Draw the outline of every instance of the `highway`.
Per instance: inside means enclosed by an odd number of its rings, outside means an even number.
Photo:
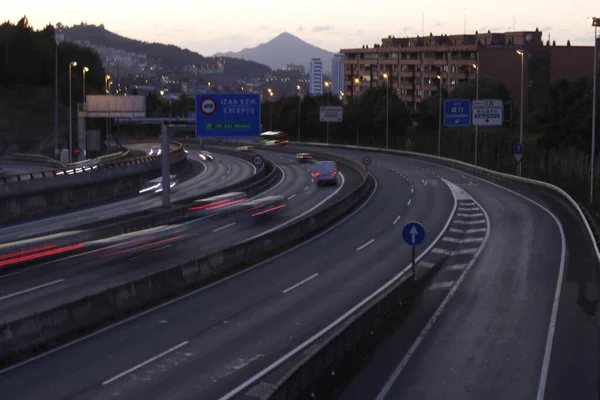
[[[6,243],[32,236],[41,236],[59,230],[63,232],[76,228],[83,223],[87,224],[154,208],[161,206],[161,198],[159,194],[149,193],[132,198],[98,206],[92,207],[20,224],[10,226],[0,229],[0,243]],[[187,157],[195,171],[190,178],[181,182],[172,188],[172,201],[203,193],[234,184],[250,177],[256,172],[256,168],[249,162],[237,157],[215,153],[213,161],[200,161],[197,151],[190,150]]]
[[[574,302],[560,302],[559,296],[569,285],[556,285],[564,278],[585,279],[590,257],[577,258],[576,250],[590,254],[578,225],[567,212],[556,219],[542,207],[552,201],[532,196],[538,205],[520,194],[446,167],[404,157],[327,149],[358,161],[366,154],[374,161],[369,168],[378,183],[375,193],[355,214],[306,243],[233,277],[166,304],[33,361],[0,373],[0,398],[94,399],[117,398],[137,399],[254,398],[262,391],[268,391],[275,378],[265,381],[263,372],[286,355],[296,359],[310,349],[319,333],[408,266],[411,250],[402,243],[401,230],[406,221],[417,220],[427,228],[427,238],[418,251],[431,250],[418,267],[433,268],[445,260],[405,325],[377,353],[342,398],[434,398],[539,398],[539,378],[556,387],[545,395],[568,393],[573,383],[556,384],[546,378],[566,373],[581,382],[598,371],[597,329]],[[575,351],[578,369],[570,371],[561,364],[569,350]],[[463,236],[458,244],[453,238],[459,230]],[[569,332],[568,324],[577,328],[577,334]],[[564,299],[573,299],[573,293],[564,293]],[[14,306],[8,305],[5,312],[14,313]],[[556,349],[552,358],[547,349]]]

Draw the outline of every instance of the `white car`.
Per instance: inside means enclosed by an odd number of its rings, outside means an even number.
[[[199,151],[198,154],[200,160],[205,161],[212,161],[214,158],[210,152],[206,151]]]

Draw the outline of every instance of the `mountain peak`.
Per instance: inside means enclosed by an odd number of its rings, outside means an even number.
[[[280,68],[284,68],[289,64],[294,64],[308,66],[312,58],[321,58],[325,65],[330,65],[333,53],[313,45],[286,31],[284,31],[268,41],[253,48],[246,48],[238,52],[217,53],[216,56],[224,54],[230,57],[239,58],[255,61],[265,64],[274,69]]]

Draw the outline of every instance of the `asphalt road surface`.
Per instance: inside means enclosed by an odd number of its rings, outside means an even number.
[[[149,193],[99,206],[92,207],[7,227],[0,229],[0,243],[6,243],[16,241],[26,237],[41,236],[57,230],[67,231],[75,228],[83,223],[90,223],[100,221],[154,208],[161,205],[161,194]],[[234,184],[250,177],[257,171],[251,163],[237,157],[215,153],[213,161],[200,161],[197,152],[190,150],[188,156],[193,166],[198,173],[190,178],[178,184],[172,188],[172,197],[173,201],[209,191]]]

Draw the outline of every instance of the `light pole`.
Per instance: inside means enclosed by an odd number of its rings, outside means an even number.
[[[110,148],[110,143],[109,122],[109,118],[107,117],[105,122],[106,124],[106,144],[107,154],[109,154]],[[108,96],[110,94],[109,85],[110,75],[105,75],[105,92]]]
[[[594,28],[594,45],[593,78],[593,93],[592,116],[591,150],[590,182],[590,190],[589,201],[591,205],[593,201],[594,183],[595,161],[596,135],[596,112],[597,90],[597,64],[598,60],[597,43],[597,28],[599,19],[595,17],[591,17],[590,19]]]
[[[437,154],[439,156],[441,156],[441,142],[442,120],[442,77],[439,75],[437,75],[437,79],[439,80],[439,102],[438,129],[438,133]]]
[[[390,148],[389,147],[389,83],[389,76],[386,72],[382,75],[386,82],[386,134],[386,149]]]
[[[270,98],[269,101],[269,131],[272,131],[272,99]],[[274,94],[270,88],[268,90],[269,96],[273,98]]]
[[[327,102],[327,106],[331,105],[330,104],[330,89],[331,83],[329,82],[325,82],[326,92]],[[329,144],[329,122],[326,122],[326,143]]]
[[[520,99],[520,129],[519,144],[523,147],[523,137],[524,105],[524,49],[520,49],[516,51],[521,58],[521,76]],[[520,176],[522,175],[522,162],[518,162],[517,175]]]
[[[73,61],[69,63],[69,153],[68,151],[69,157],[69,163],[72,163],[73,143],[72,144],[73,139],[72,134],[72,68],[77,66],[77,62]]]
[[[84,67],[82,68],[83,78],[83,104],[86,104],[86,73],[89,72],[89,68],[88,67]]]
[[[475,133],[474,154],[474,164],[477,165],[478,163],[478,125],[475,125]],[[476,100],[480,99],[479,98],[479,74],[480,70],[478,64],[472,64],[473,67],[476,71]]]
[[[55,31],[55,117],[54,138],[55,152],[55,156],[58,160],[60,155],[58,141],[58,135],[59,115],[58,111],[59,107],[59,90],[58,86],[59,80],[58,81],[59,73],[58,50],[60,42],[62,41],[62,34]]]
[[[208,92],[212,91],[211,90],[211,82],[207,82],[208,86]]]
[[[298,128],[297,126],[298,131],[297,133],[298,137],[297,142],[299,147],[300,143],[300,134],[301,130],[300,126],[301,112],[301,88],[298,84],[296,87],[296,88],[298,92]]]
[[[360,80],[357,76],[355,79],[354,77],[354,83],[356,86],[356,96],[357,98],[359,93],[358,86],[360,84]],[[357,129],[356,142],[356,146],[359,146],[359,127],[360,121],[357,121]],[[355,93],[351,93],[352,97],[354,94]]]

